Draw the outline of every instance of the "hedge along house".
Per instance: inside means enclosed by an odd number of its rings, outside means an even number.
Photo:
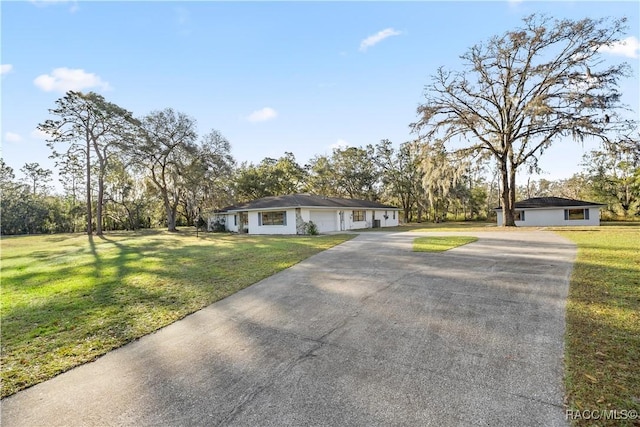
[[[515,203],[516,213],[515,222],[516,226],[600,226],[600,209],[607,205],[585,201],[554,197],[539,197],[524,200]],[[495,208],[497,215],[497,225],[502,227],[502,207]]]
[[[227,231],[254,234],[306,234],[308,222],[313,222],[316,226],[318,232],[322,233],[370,228],[398,226],[399,222],[399,208],[393,206],[365,200],[336,198],[305,194],[297,194],[262,198],[243,204],[230,206],[215,213],[209,220],[209,229],[224,227]]]

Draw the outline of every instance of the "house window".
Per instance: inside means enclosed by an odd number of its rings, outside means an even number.
[[[260,225],[286,225],[286,211],[274,211],[272,212],[263,212],[259,214],[259,219]]]
[[[564,213],[565,217],[565,220],[588,220],[589,218],[589,210],[587,209],[565,209]]]
[[[236,213],[234,216],[234,226],[237,226],[238,224],[238,216]]]
[[[393,211],[393,220],[397,219],[396,218],[396,211]]]
[[[525,211],[521,210],[516,210],[515,212],[515,216],[514,220],[517,221],[525,221]]]
[[[365,221],[366,219],[366,215],[364,210],[354,210],[353,213],[353,220],[354,222],[359,221]]]

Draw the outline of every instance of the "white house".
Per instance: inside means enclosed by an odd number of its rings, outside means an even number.
[[[306,194],[266,197],[246,203],[227,207],[215,213],[209,220],[209,228],[213,229],[216,222],[232,232],[255,234],[306,234],[306,227],[309,222],[313,222],[320,233],[382,227],[391,227],[399,225],[399,208],[393,206],[365,200],[347,199]]]
[[[600,209],[607,205],[585,201],[554,197],[539,197],[524,200],[515,203],[515,211],[516,217],[515,222],[516,226],[600,226]],[[503,222],[502,213],[502,207],[495,208],[497,215],[497,225],[501,226]]]

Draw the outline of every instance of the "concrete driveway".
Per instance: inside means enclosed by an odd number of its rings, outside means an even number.
[[[164,426],[216,425],[249,426],[441,426],[455,425],[552,426],[566,425],[563,406],[562,364],[565,299],[576,246],[556,235],[541,231],[496,231],[477,233],[478,242],[440,254],[412,253],[411,246],[415,233],[363,233],[355,239],[317,255],[163,329],[60,376],[2,400],[2,426],[107,425]]]

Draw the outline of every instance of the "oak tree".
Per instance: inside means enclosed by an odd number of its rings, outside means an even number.
[[[602,59],[601,48],[618,42],[626,29],[624,19],[553,20],[547,16],[532,15],[525,18],[521,27],[473,46],[461,57],[464,62],[463,71],[450,71],[440,67],[424,90],[425,102],[416,109],[419,117],[411,126],[421,139],[429,141],[440,139],[452,150],[471,155],[484,155],[495,159],[500,171],[502,212],[505,226],[515,226],[514,219],[517,171],[524,166],[536,171],[540,155],[554,142],[566,138],[581,140],[592,137],[605,139],[612,131],[626,124],[620,114],[621,105],[618,81],[629,74],[629,66],[624,63],[612,65]]]

